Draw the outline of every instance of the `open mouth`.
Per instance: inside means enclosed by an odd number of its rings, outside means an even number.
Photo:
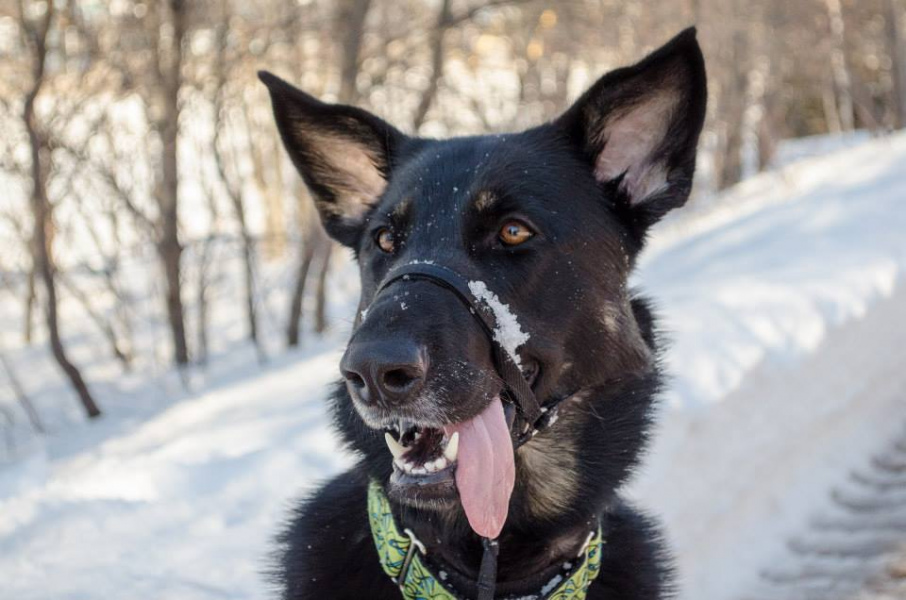
[[[498,535],[506,518],[515,480],[514,450],[511,432],[512,420],[508,419],[500,397],[494,397],[482,411],[468,420],[449,424],[439,428],[403,422],[385,432],[385,440],[393,456],[394,469],[390,479],[389,494],[404,502],[448,504],[458,498],[473,530],[485,537],[493,538]]]
[[[443,430],[432,427],[423,427],[415,423],[401,421],[396,425],[391,427],[383,434],[393,458],[394,483],[420,485],[440,479],[446,474],[451,480],[459,448],[459,432],[454,431],[448,436]]]
[[[459,500],[472,528],[483,537],[494,538],[499,534],[507,515],[509,502],[515,482],[515,441],[525,432],[516,432],[516,409],[512,402],[504,402],[498,394],[476,415],[464,421],[439,425],[434,421],[431,425],[408,420],[400,420],[385,428],[384,437],[393,459],[393,469],[388,490],[389,495],[404,503],[425,506],[448,506]],[[532,362],[522,371],[530,386],[534,384],[540,371],[537,363]]]
[[[389,493],[402,501],[428,502],[437,505],[451,505],[457,498],[455,475],[459,450],[459,431],[452,431],[448,434],[442,429],[422,426],[409,422],[403,421],[385,431],[384,436],[393,458],[393,473],[390,477]]]

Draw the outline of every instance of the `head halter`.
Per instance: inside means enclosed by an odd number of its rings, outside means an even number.
[[[395,282],[420,280],[427,281],[453,293],[465,306],[478,322],[489,341],[492,349],[493,364],[505,387],[503,399],[516,408],[517,421],[511,431],[516,449],[552,423],[558,401],[547,407],[542,407],[520,369],[515,358],[495,334],[498,330],[498,318],[492,306],[476,297],[470,288],[467,280],[451,269],[438,264],[423,262],[414,262],[392,269],[378,286],[375,297]]]

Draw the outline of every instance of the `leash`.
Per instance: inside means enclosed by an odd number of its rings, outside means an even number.
[[[484,549],[477,582],[478,592],[478,600],[493,600],[496,586],[497,561],[499,550],[499,544],[496,539],[492,540],[487,538],[482,538],[483,545]]]
[[[399,281],[421,280],[429,282],[453,293],[465,306],[478,322],[491,343],[493,363],[505,386],[504,397],[517,409],[511,433],[515,450],[554,422],[559,400],[546,407],[542,407],[518,366],[517,360],[502,344],[496,334],[499,324],[494,307],[474,296],[466,279],[453,270],[438,264],[422,262],[413,262],[392,269],[379,285],[375,293],[375,298],[393,284]],[[484,550],[478,580],[479,600],[493,600],[496,584],[497,560],[499,546],[496,539],[482,538]]]

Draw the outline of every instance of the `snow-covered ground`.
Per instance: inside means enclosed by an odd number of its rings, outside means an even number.
[[[829,488],[882,447],[906,421],[906,352],[906,234],[906,134],[898,134],[823,157],[810,158],[747,181],[719,199],[659,226],[641,263],[637,284],[655,299],[673,343],[666,362],[674,376],[652,452],[631,493],[664,519],[679,559],[685,599],[724,600],[760,597],[760,573],[787,558],[785,544],[829,498]],[[264,577],[271,540],[290,500],[348,464],[326,422],[322,400],[328,383],[336,377],[342,328],[300,352],[278,354],[262,368],[247,347],[228,345],[213,359],[209,373],[185,391],[166,373],[142,371],[125,377],[97,357],[80,335],[73,336],[74,356],[91,364],[89,374],[108,413],[100,423],[77,425],[70,419],[54,423],[46,439],[21,441],[0,466],[0,597],[23,599],[252,599],[269,597]],[[24,384],[46,409],[67,392],[49,368],[25,369],[38,351],[11,347],[16,336],[4,335],[4,350],[17,366]]]

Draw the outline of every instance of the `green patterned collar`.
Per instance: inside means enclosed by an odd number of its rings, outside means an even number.
[[[392,514],[389,502],[377,481],[371,481],[368,491],[368,513],[372,534],[383,570],[400,588],[404,600],[463,600],[463,598],[445,587],[442,581],[444,573],[440,572],[440,580],[427,568],[422,558],[427,554],[424,546],[409,529],[399,530]],[[580,561],[561,576],[556,577],[535,597],[539,600],[584,600],[589,586],[599,573],[601,561],[602,532],[599,526],[597,531],[590,533],[588,541],[579,556]]]

